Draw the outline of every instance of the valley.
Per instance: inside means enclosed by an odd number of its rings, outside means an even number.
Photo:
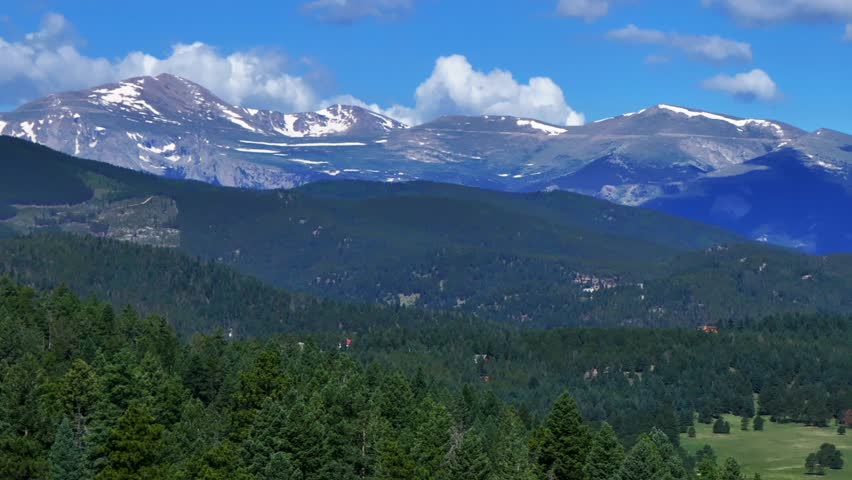
[[[806,474],[804,464],[807,455],[817,450],[822,443],[832,443],[848,457],[852,449],[852,438],[838,435],[836,426],[822,428],[801,426],[796,424],[785,424],[767,423],[763,432],[741,431],[739,427],[740,419],[732,416],[724,416],[732,426],[731,433],[727,435],[713,434],[709,425],[696,425],[696,438],[683,437],[682,441],[686,450],[695,453],[708,444],[720,458],[735,456],[744,459],[743,470],[749,474],[759,473],[766,480],[777,480],[800,479]],[[831,470],[826,474],[826,478],[843,479],[852,478],[846,470],[835,471]]]

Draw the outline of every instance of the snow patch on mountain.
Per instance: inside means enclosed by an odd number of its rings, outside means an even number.
[[[688,118],[699,117],[726,122],[739,128],[743,128],[749,126],[757,126],[762,128],[766,128],[774,130],[776,136],[782,138],[786,135],[781,125],[765,120],[757,119],[737,119],[707,112],[688,110],[690,109],[663,104],[659,104],[658,108],[670,111],[687,116]]]
[[[536,130],[540,130],[548,135],[559,135],[568,131],[567,129],[561,128],[554,126],[542,123],[534,120],[522,119],[518,119],[516,123],[519,126],[527,126]]]
[[[276,150],[265,149],[247,148],[234,148],[234,150],[245,153],[249,153],[270,154],[274,154],[281,153]]]
[[[118,87],[97,89],[88,97],[94,102],[105,106],[109,105],[133,109],[144,112],[146,110],[160,117],[161,113],[144,100],[140,98],[143,90],[141,84],[125,82],[120,82]]]
[[[329,162],[323,161],[314,161],[301,159],[291,158],[287,158],[288,161],[291,161],[297,163],[308,165],[325,165],[329,164]],[[281,156],[281,154],[276,154],[276,156]]]
[[[269,142],[259,141],[239,140],[240,143],[271,146],[282,147],[342,147],[361,146],[365,146],[368,144],[361,142],[339,142],[335,143],[331,142],[321,142],[299,143],[291,143]]]
[[[163,154],[169,152],[174,152],[176,149],[176,144],[172,143],[165,145],[162,147],[147,146],[137,142],[137,147],[142,150],[149,151],[147,152],[158,154]]]
[[[246,122],[241,116],[224,105],[219,105],[220,109],[224,115],[223,118],[249,131],[257,133],[259,131]]]
[[[33,142],[37,142],[37,136],[34,131],[35,123],[26,121],[19,124],[24,134],[29,140]]]

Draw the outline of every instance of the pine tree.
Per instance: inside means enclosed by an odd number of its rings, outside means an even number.
[[[744,480],[744,477],[742,473],[741,468],[737,461],[733,458],[728,458],[722,467],[719,472],[719,480]]]
[[[695,426],[690,426],[687,430],[687,434],[689,438],[695,438],[696,436],[696,431],[694,427]]]
[[[491,467],[482,442],[482,438],[474,431],[470,431],[465,434],[461,444],[449,464],[448,473],[448,480],[487,480],[491,478]]]
[[[250,472],[256,475],[262,474],[274,453],[280,452],[287,453],[292,464],[307,478],[316,478],[335,465],[337,459],[333,458],[329,449],[325,427],[320,420],[315,406],[306,404],[302,398],[285,400],[267,401],[257,414],[244,445]]]
[[[762,416],[758,416],[754,418],[753,425],[753,430],[756,431],[763,431],[765,422],[764,418]]]
[[[678,454],[674,446],[667,435],[662,431],[654,427],[647,437],[655,446],[666,470],[666,478],[677,480],[686,479],[687,473],[681,458]]]
[[[260,477],[263,480],[303,480],[302,472],[294,465],[289,455],[281,452],[275,452],[270,458]]]
[[[588,427],[584,425],[581,413],[575,401],[566,391],[557,400],[547,419],[540,449],[539,461],[544,471],[551,472],[556,480],[585,480],[584,467],[591,440]]]
[[[535,480],[535,476],[533,466],[530,460],[530,451],[525,428],[518,414],[511,408],[506,408],[501,415],[499,427],[500,434],[494,449],[495,468],[494,475],[495,480]]]
[[[585,464],[585,474],[586,480],[610,480],[614,479],[618,472],[624,459],[625,455],[624,449],[611,426],[607,423],[603,423],[600,429],[595,436]]]
[[[86,467],[86,461],[85,452],[79,447],[74,429],[68,419],[64,418],[57,429],[54,442],[50,450],[49,457],[51,468],[52,480],[83,480],[89,478],[89,473]]]
[[[63,411],[72,421],[72,425],[75,431],[75,436],[78,441],[84,438],[87,433],[88,425],[100,395],[100,389],[97,375],[94,369],[81,359],[76,359],[62,379],[59,389],[59,398]]]
[[[740,427],[742,431],[748,431],[749,429],[750,422],[751,418],[747,416],[743,416],[740,423]]]
[[[412,457],[417,467],[417,478],[427,478],[434,477],[445,457],[449,449],[453,419],[446,407],[438,403],[430,397],[426,397],[420,404],[415,413],[415,421],[417,426],[414,432],[412,446]]]
[[[32,438],[8,435],[0,437],[0,478],[11,480],[28,480],[42,478],[47,475],[47,467],[40,444]]]
[[[695,470],[701,480],[718,480],[719,472],[715,457],[710,455],[704,455],[697,463]]]
[[[383,480],[407,480],[413,478],[416,466],[414,462],[408,454],[400,444],[398,439],[387,439],[381,443],[378,449],[378,453],[377,478]]]
[[[667,470],[654,443],[646,436],[642,436],[627,454],[619,472],[619,480],[659,480],[666,478]]]
[[[106,468],[97,475],[97,480],[145,480],[162,476],[162,466],[160,462],[164,447],[163,433],[164,429],[162,425],[156,424],[153,416],[147,407],[138,403],[133,403],[119,419],[117,427],[109,431],[106,445],[103,446],[108,463]]]

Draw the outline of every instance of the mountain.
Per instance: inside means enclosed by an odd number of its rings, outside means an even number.
[[[724,230],[649,209],[621,206],[570,192],[509,193],[428,182],[389,183],[350,181],[320,182],[289,190],[260,191],[220,187],[199,182],[161,178],[96,162],[77,159],[25,141],[0,137],[0,205],[5,211],[0,228],[19,234],[57,230],[178,249],[191,256],[213,261],[291,291],[353,302],[376,302],[395,307],[415,306],[477,315],[485,318],[542,325],[691,325],[771,313],[828,311],[852,312],[851,288],[852,256],[814,257],[758,243],[744,243],[744,238]],[[74,259],[99,255],[56,249],[31,254],[14,269],[41,264],[92,278]],[[116,272],[123,268],[107,262],[103,268]],[[148,264],[141,260],[126,268],[141,268]],[[32,274],[31,281],[52,276]]]
[[[735,175],[726,175],[724,170],[715,175],[703,178],[688,185],[676,195],[658,198],[646,203],[647,207],[691,218],[699,219],[737,231],[757,240],[812,252],[839,252],[852,250],[852,224],[847,213],[852,209],[852,185],[849,181],[850,164],[843,161],[842,152],[829,158],[819,153],[810,154],[806,151],[823,152],[828,143],[813,144],[811,139],[806,139],[796,147],[785,148],[749,161],[741,165]]]
[[[204,88],[184,79],[165,74],[154,77],[142,77],[78,92],[55,94],[0,116],[0,133],[38,142],[64,152],[162,176],[200,180],[211,184],[265,189],[290,188],[322,180],[362,180],[388,182],[423,180],[514,192],[567,190],[625,205],[642,205],[731,229],[747,237],[816,252],[852,251],[852,238],[844,220],[826,210],[826,205],[851,206],[852,141],[848,135],[824,129],[810,133],[775,120],[748,119],[664,104],[577,127],[561,127],[534,120],[507,116],[447,116],[410,128],[385,116],[354,106],[336,105],[317,112],[292,114],[230,106]],[[729,203],[748,204],[751,214],[731,218],[725,212]],[[756,178],[763,186],[770,171],[776,173],[771,187],[760,189],[751,184]],[[790,191],[801,192],[802,198],[787,206]],[[798,177],[810,179],[807,184],[797,182]]]
[[[256,161],[258,154],[272,151],[266,143],[271,139],[288,141],[301,139],[304,145],[316,146],[303,139],[372,138],[405,127],[401,123],[359,107],[335,105],[317,112],[290,114],[229,105],[198,84],[167,74],[154,77],[140,77],[83,91],[54,94],[26,104],[0,118],[0,133],[37,142],[67,153],[137,170],[177,178],[190,178],[218,184],[263,188],[292,187],[316,178],[319,174],[305,169],[298,160],[288,161],[285,155],[265,155],[263,161]],[[275,165],[288,162],[291,169]]]
[[[354,106],[336,105],[317,112],[290,114],[229,105],[198,84],[164,73],[155,77],[141,77],[82,91],[49,95],[1,116],[0,133],[41,143],[66,153],[165,176],[196,179],[216,184],[260,188],[289,188],[320,179],[353,179],[382,181],[429,180],[510,191],[530,191],[556,188],[576,191],[627,204],[638,204],[663,194],[669,185],[690,181],[705,174],[761,156],[805,134],[799,129],[779,122],[743,119],[663,105],[577,127],[562,127],[535,120],[506,116],[448,116],[411,128],[382,115]]]
[[[566,167],[563,176],[549,175],[533,188],[557,188],[573,190],[626,204],[641,204],[649,199],[661,196],[680,185],[716,171],[734,166],[772,151],[787,142],[804,134],[800,129],[778,122],[750,119],[742,119],[667,105],[658,105],[638,112],[602,120],[572,129],[569,133],[552,140],[532,159],[532,163],[553,165],[555,161]]]

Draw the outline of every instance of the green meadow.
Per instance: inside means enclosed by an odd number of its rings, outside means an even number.
[[[696,423],[696,438],[690,438],[686,435],[681,435],[681,443],[690,453],[694,453],[705,445],[710,445],[715,451],[720,463],[727,457],[735,457],[749,476],[759,472],[764,480],[780,480],[821,478],[805,475],[804,461],[808,454],[817,450],[822,443],[832,443],[842,452],[846,464],[842,470],[826,470],[825,478],[833,480],[852,480],[852,436],[848,434],[843,436],[837,435],[836,426],[825,428],[806,427],[796,424],[778,424],[766,421],[764,425],[764,431],[740,431],[740,418],[733,416],[724,417],[731,425],[731,433],[726,435],[713,434],[711,425]]]

